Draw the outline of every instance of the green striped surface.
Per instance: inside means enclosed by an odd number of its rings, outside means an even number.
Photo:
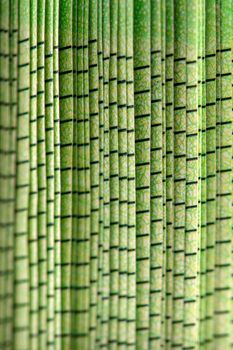
[[[232,232],[233,164],[232,72],[233,67],[233,0],[0,0],[0,350],[19,350],[158,350],[228,350],[233,349],[233,238]]]

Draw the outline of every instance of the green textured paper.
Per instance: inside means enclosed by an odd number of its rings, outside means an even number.
[[[206,350],[233,350],[233,185],[233,113],[233,78],[233,0],[0,0],[0,350],[99,350],[155,350],[159,349]]]

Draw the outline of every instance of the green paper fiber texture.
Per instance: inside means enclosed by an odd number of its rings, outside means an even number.
[[[233,82],[233,0],[0,0],[0,350],[233,350]]]

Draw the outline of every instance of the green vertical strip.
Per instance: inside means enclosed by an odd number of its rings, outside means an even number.
[[[100,158],[99,177],[99,205],[100,209],[99,224],[99,234],[98,247],[99,251],[98,262],[98,287],[97,318],[97,323],[96,346],[98,346],[100,342],[101,338],[101,329],[102,295],[102,284],[103,280],[102,276],[103,246],[104,218],[104,102],[103,98],[104,94],[103,69],[103,35],[102,31],[103,27],[102,10],[102,0],[98,0],[98,17],[97,21],[98,25],[98,47],[97,45],[98,53],[98,58],[99,80],[99,93],[98,97],[99,111],[99,154]]]
[[[98,272],[98,245],[100,208],[99,205],[99,173],[100,169],[99,138],[99,116],[98,99],[99,83],[97,41],[97,11],[98,1],[90,1],[89,4],[89,94],[90,116],[90,168],[91,180],[91,205],[90,250],[90,301],[89,342],[89,346],[91,350],[95,349],[97,306],[97,294]]]
[[[165,332],[165,313],[166,305],[165,301],[166,299],[166,277],[165,279],[166,271],[166,239],[167,235],[166,218],[166,204],[167,200],[166,195],[166,159],[167,155],[166,142],[166,127],[167,129],[166,120],[166,63],[165,65],[166,59],[166,7],[165,0],[162,0],[161,3],[161,53],[161,57],[162,89],[162,138],[163,142],[162,151],[162,183],[163,205],[163,240],[162,273],[162,279],[161,290],[162,288],[161,297],[162,301],[161,306],[161,337],[162,339],[161,343],[161,347],[164,347]]]
[[[79,311],[77,310],[78,306],[77,297],[78,297],[77,284],[77,274],[79,265],[78,261],[78,257],[77,250],[79,241],[78,232],[78,200],[79,196],[78,185],[78,163],[77,159],[78,149],[78,140],[77,136],[78,128],[77,97],[77,85],[78,75],[77,71],[78,67],[77,64],[79,49],[83,47],[78,48],[77,44],[78,26],[78,22],[77,18],[78,14],[77,5],[78,7],[77,1],[72,1],[72,44],[73,76],[73,131],[73,137],[72,158],[73,156],[72,165],[72,233],[72,241],[71,250],[72,254],[71,259],[71,277],[70,281],[71,287],[70,299],[71,297],[70,305],[71,329],[70,327],[71,340],[70,347],[76,347],[79,340],[77,334],[77,329],[78,317]],[[68,309],[66,313],[69,313]]]
[[[104,121],[103,130],[104,128],[104,188],[103,192],[104,208],[104,224],[103,247],[103,274],[102,297],[102,318],[101,339],[100,346],[103,348],[107,348],[108,344],[109,328],[109,315],[110,293],[110,263],[109,259],[110,243],[110,193],[109,189],[110,183],[109,173],[110,175],[109,130],[109,65],[110,43],[110,24],[109,26],[110,15],[109,10],[110,10],[108,1],[103,1],[103,12],[102,17],[103,23],[103,27],[102,31],[103,35],[103,82],[104,86],[103,95]]]
[[[149,311],[150,277],[150,148],[151,132],[150,128],[151,124],[151,87],[150,78],[151,74],[150,57],[150,51],[151,47],[150,38],[150,1],[137,0],[134,4],[134,12],[135,16],[134,27],[134,54],[135,102],[135,138],[136,160],[136,220],[137,244],[136,242],[137,274],[136,280],[137,286],[137,322],[136,327],[137,349],[147,349],[148,345],[149,325]]]
[[[4,271],[6,270],[5,263],[5,257],[6,251],[5,253],[6,240],[5,218],[3,213],[0,222],[1,227],[0,246],[0,261],[1,265],[0,276],[1,294],[0,303],[0,316],[1,322],[0,343],[3,347],[5,342],[5,337],[4,333],[5,329],[4,305],[5,293],[5,280]],[[3,165],[4,158],[4,151],[3,146],[4,136],[3,132],[4,128],[3,120],[4,112],[4,106],[7,101],[5,101],[6,97],[3,92],[4,84],[3,85],[4,79],[3,73],[4,53],[4,46],[3,48],[4,37],[8,32],[8,30],[3,28],[3,5],[1,2],[0,7],[0,30],[1,28],[0,35],[1,40],[0,43],[0,90],[1,94],[0,117],[0,160]],[[1,213],[3,210],[4,186],[0,190],[0,205]],[[6,182],[4,180],[5,177],[3,171],[1,171],[0,175],[2,183]]]
[[[61,238],[61,217],[60,219],[61,211],[61,179],[60,168],[61,164],[60,159],[60,135],[59,92],[59,77],[58,73],[59,65],[59,53],[58,49],[59,41],[59,35],[58,31],[59,25],[59,0],[54,0],[54,7],[53,20],[54,24],[53,29],[53,55],[54,53],[53,62],[53,94],[54,114],[53,118],[54,122],[54,228],[55,250],[55,283],[54,287],[55,291],[55,303],[54,307],[55,317],[55,350],[61,350],[61,289],[61,244],[60,246]]]
[[[70,291],[72,287],[70,284],[71,278],[71,250],[72,228],[72,187],[73,149],[73,100],[74,96],[73,85],[73,59],[72,24],[72,1],[61,1],[59,4],[59,85],[60,129],[60,158],[61,162],[60,166],[61,178],[61,310],[62,314],[61,319],[61,328],[62,348],[69,348],[71,335],[70,332],[71,319],[70,308]]]
[[[73,1],[72,6],[73,15],[72,16],[72,44],[73,74],[73,89],[74,93],[73,100],[73,112],[74,116],[73,123],[73,139],[72,158],[73,156],[72,165],[72,241],[71,250],[72,254],[71,259],[71,277],[70,281],[71,287],[71,291],[70,295],[71,301],[70,307],[71,311],[67,310],[68,314],[70,311],[71,323],[71,327],[70,331],[71,335],[71,340],[70,347],[76,347],[77,345],[78,337],[76,336],[77,328],[77,320],[78,316],[77,305],[77,275],[78,267],[77,246],[79,241],[78,234],[78,201],[79,197],[78,186],[78,175],[77,166],[78,162],[77,158],[78,150],[77,143],[78,137],[77,139],[78,125],[77,100],[76,96],[77,92],[77,86],[78,74],[83,74],[77,72],[78,68],[77,62],[78,58],[78,53],[79,51],[77,46],[78,24],[77,15],[78,17],[77,1]]]
[[[9,184],[8,188],[9,198],[9,203],[6,204],[8,208],[8,214],[6,222],[2,227],[6,226],[8,229],[6,250],[7,249],[8,254],[7,265],[7,285],[6,294],[8,295],[6,315],[7,323],[5,332],[6,340],[5,348],[11,348],[13,344],[13,322],[14,312],[13,303],[14,287],[13,283],[14,265],[14,253],[13,249],[14,245],[14,231],[15,209],[16,198],[15,193],[16,193],[15,184],[16,175],[15,171],[16,161],[16,136],[17,114],[17,95],[18,73],[18,13],[17,8],[19,4],[15,1],[10,1],[9,15],[10,17],[10,30],[8,34],[10,43],[9,67],[10,87],[10,123],[9,156],[10,160],[9,169]],[[0,104],[4,105],[4,101],[0,100]]]
[[[118,112],[118,140],[119,170],[119,278],[119,310],[118,339],[118,349],[126,349],[127,341],[127,277],[128,233],[128,175],[127,162],[128,158],[127,149],[128,148],[127,141],[127,107],[126,64],[126,6],[125,2],[119,2],[118,11],[118,30],[117,67],[117,90]]]
[[[75,333],[77,338],[77,345],[85,349],[88,348],[88,339],[87,335],[89,324],[88,316],[89,304],[89,246],[90,238],[89,234],[90,230],[89,226],[90,212],[90,188],[89,173],[90,169],[89,152],[89,114],[88,105],[89,101],[88,70],[88,10],[88,1],[78,3],[78,23],[77,48],[77,63],[78,71],[82,71],[77,77],[77,137],[77,155],[78,199],[78,211],[76,215],[78,219],[77,242],[77,270],[76,281],[77,285],[76,289],[77,305],[76,303],[77,321]]]
[[[207,223],[206,262],[206,330],[206,343],[209,350],[213,345],[213,316],[214,273],[215,264],[214,259],[215,250],[216,212],[216,12],[215,1],[207,0],[206,3],[206,55],[205,53],[206,61],[206,143],[207,183]]]
[[[53,92],[53,14],[53,0],[51,1],[46,1],[45,8],[45,127],[46,149],[46,175],[47,197],[46,209],[47,213],[47,223],[46,221],[47,229],[47,279],[48,283],[47,292],[47,338],[46,340],[48,349],[53,349],[55,340],[54,335],[54,317],[55,319],[54,310],[54,274],[55,270],[54,255],[54,184],[54,125]]]
[[[33,350],[38,348],[39,324],[38,325],[39,317],[39,283],[38,258],[38,219],[37,215],[38,201],[38,188],[37,147],[37,52],[38,48],[37,43],[37,1],[31,1],[30,25],[31,34],[30,39],[30,182],[29,211],[29,216],[28,220],[29,228],[29,239],[28,246],[29,244],[30,270],[30,346]]]
[[[103,170],[104,174],[104,187],[103,191],[104,211],[104,223],[103,246],[103,259],[102,263],[103,269],[102,301],[102,319],[101,338],[100,345],[103,349],[108,347],[109,325],[109,321],[110,287],[110,264],[109,260],[110,244],[110,190],[109,192],[110,180],[109,176],[110,172],[109,135],[109,67],[110,41],[110,14],[109,1],[103,1],[102,5],[103,35],[103,81],[104,85],[103,90],[104,126],[103,124],[104,134],[104,166]]]
[[[84,128],[85,136],[84,140],[85,144],[84,153],[85,161],[84,165],[86,170],[85,173],[85,238],[86,242],[84,250],[84,260],[88,267],[83,271],[84,279],[84,285],[88,287],[83,298],[83,301],[80,314],[80,322],[84,322],[83,334],[84,332],[84,339],[83,343],[84,348],[89,348],[89,338],[88,334],[89,330],[89,308],[90,280],[90,221],[91,209],[90,186],[90,132],[89,99],[89,71],[84,77],[84,93],[85,97],[84,102]],[[85,46],[88,46],[89,32],[88,30],[89,26],[89,1],[86,0],[84,4],[84,31],[83,44],[84,48],[83,52],[84,58],[84,70],[88,70],[89,65],[88,52]],[[85,319],[82,315],[82,309],[86,310],[84,311]]]
[[[173,289],[173,252],[174,230],[174,209],[173,205],[174,201],[174,83],[173,85],[174,77],[174,6],[171,2],[166,2],[166,26],[167,30],[166,45],[166,123],[166,199],[166,226],[167,230],[166,245],[166,309],[165,317],[166,317],[165,327],[166,325],[165,342],[165,348],[171,349],[172,333],[173,301],[173,297],[172,293]]]
[[[46,205],[47,197],[46,174],[46,160],[45,129],[45,66],[44,52],[45,42],[45,0],[38,0],[37,31],[37,42],[38,46],[37,65],[37,151],[38,185],[38,209],[37,213],[38,219],[38,255],[39,277],[39,347],[46,347],[47,312],[47,243],[47,237],[46,224],[47,218]]]
[[[184,264],[185,244],[185,209],[186,187],[186,1],[180,0],[175,3],[174,12],[175,24],[174,29],[175,33],[174,50],[174,234],[173,257],[173,305],[173,317],[172,321],[173,325],[172,344],[173,347],[183,347],[183,341],[184,293],[184,274],[185,268]]]
[[[186,1],[187,17],[186,16],[187,23],[186,66],[186,187],[185,210],[185,260],[184,283],[184,319],[183,342],[185,348],[190,347],[197,350],[198,342],[198,309],[199,301],[198,297],[199,291],[198,287],[199,283],[198,279],[199,265],[198,257],[199,241],[198,214],[198,182],[199,170],[198,147],[199,143],[198,136],[199,125],[198,114],[198,66],[197,62],[198,56],[198,28],[197,24],[198,14],[198,7],[196,1]]]
[[[207,240],[206,233],[207,229],[206,228],[207,217],[206,213],[207,203],[206,178],[207,174],[206,167],[206,73],[205,69],[206,65],[205,54],[205,2],[200,1],[198,5],[198,26],[200,29],[198,33],[198,101],[199,123],[199,152],[198,150],[200,168],[199,169],[199,184],[198,188],[199,194],[199,216],[200,248],[199,253],[200,265],[199,269],[200,273],[200,286],[199,295],[200,299],[199,308],[200,315],[199,334],[199,341],[201,350],[205,348],[206,328],[206,262],[206,244]]]
[[[89,287],[90,259],[90,213],[91,208],[90,199],[90,127],[89,104],[89,73],[84,75],[83,81],[84,103],[84,144],[85,142],[84,151],[85,182],[84,192],[85,190],[85,238],[86,242],[82,250],[84,254],[83,260],[87,266],[86,268],[82,270],[83,280],[83,285],[88,287],[87,288],[84,293],[83,298],[80,294],[81,300],[80,307],[81,311],[79,316],[81,326],[83,323],[83,330],[81,330],[81,337],[83,337],[83,346],[88,348],[89,341],[88,337],[89,325],[89,291],[90,285]],[[84,5],[84,12],[83,55],[83,66],[84,70],[88,70],[89,65],[88,58],[88,51],[86,47],[88,47],[88,39],[89,35],[88,31],[89,19],[89,0],[85,0]],[[85,310],[83,316],[82,313],[83,309]]]
[[[89,348],[89,309],[90,297],[89,299],[90,291],[90,225],[91,207],[90,184],[90,119],[89,96],[89,72],[85,75],[84,84],[84,92],[85,96],[84,105],[84,119],[85,137],[84,141],[86,145],[84,150],[85,162],[85,193],[86,191],[85,200],[85,238],[86,242],[85,247],[85,253],[84,260],[88,267],[83,271],[84,278],[84,285],[88,286],[84,296],[81,311],[79,316],[82,323],[85,320],[83,332],[84,334],[84,348]],[[89,65],[88,50],[84,47],[88,46],[89,34],[89,0],[86,0],[84,6],[84,36],[83,40],[84,52],[84,69],[88,71]],[[85,319],[84,319],[82,315],[82,310],[84,309]]]
[[[232,290],[231,285],[231,251],[232,239],[231,230],[232,224],[231,201],[231,183],[232,179],[231,175],[232,167],[232,120],[231,67],[231,35],[230,37],[232,22],[232,3],[227,1],[217,2],[218,16],[217,27],[218,31],[217,40],[217,107],[216,121],[217,127],[216,133],[217,179],[217,200],[216,231],[215,272],[215,295],[214,309],[215,319],[214,330],[215,346],[229,348],[231,343],[230,310]]]
[[[11,217],[12,205],[14,205],[14,198],[10,198],[10,186],[12,186],[10,174],[11,170],[10,163],[13,153],[11,153],[11,117],[10,110],[11,106],[10,85],[11,81],[10,74],[10,43],[9,39],[10,33],[10,9],[9,2],[3,1],[0,5],[0,41],[0,92],[1,96],[0,109],[0,159],[1,167],[0,176],[2,183],[0,190],[0,209],[2,214],[0,224],[1,229],[0,252],[0,284],[2,287],[0,297],[0,323],[1,327],[0,338],[0,346],[8,349],[11,344],[9,321],[11,321],[8,317],[8,310],[10,310],[12,304],[10,291],[9,278],[12,273],[12,263],[9,259],[9,254],[12,248],[11,246],[9,250],[9,241],[8,237],[12,236],[11,226],[7,224],[13,219]]]
[[[27,349],[29,345],[29,271],[28,267],[29,259],[27,239],[28,229],[29,179],[29,102],[29,62],[30,58],[29,47],[29,37],[30,33],[29,28],[29,9],[30,11],[29,1],[19,1],[18,12],[18,23],[19,27],[18,40],[18,98],[17,102],[18,106],[17,121],[17,136],[16,175],[16,201],[15,214],[14,237],[14,319],[13,324],[14,332],[13,345],[14,349]]]
[[[162,2],[159,0],[151,3],[151,143],[150,156],[151,166],[150,171],[151,177],[150,186],[151,198],[150,196],[151,206],[151,241],[150,252],[151,256],[150,267],[150,276],[151,280],[150,287],[150,347],[160,347],[162,332],[161,328],[162,322],[162,284],[163,262],[163,114],[162,110],[163,94],[162,59]]]
[[[111,25],[110,30],[110,57],[104,57],[104,61],[109,59],[109,133],[110,173],[110,235],[110,269],[111,273],[110,282],[110,319],[109,338],[110,350],[117,349],[118,338],[119,298],[119,277],[120,279],[119,270],[119,156],[118,131],[119,127],[118,122],[118,106],[117,102],[118,98],[117,81],[117,65],[118,43],[118,0],[110,1],[110,21]]]
[[[232,336],[233,319],[233,294],[231,297],[231,334]],[[231,70],[233,67],[233,33],[231,29],[231,47],[232,63]],[[233,339],[231,336],[231,349],[233,346]],[[231,191],[233,191],[233,177],[232,180],[232,187]],[[233,16],[232,18],[232,22],[231,25],[233,29]],[[233,75],[232,77],[232,87],[233,85]],[[232,99],[233,97],[233,87],[232,89]],[[233,110],[233,103],[232,105],[232,112]],[[232,153],[232,160],[233,158],[233,152]],[[233,134],[233,128],[232,130],[232,136]],[[233,196],[232,198],[232,202],[233,204]],[[231,229],[231,231],[233,227],[233,223]],[[232,255],[231,255],[233,260],[233,258],[233,253]],[[231,268],[232,270],[233,268],[233,264]],[[233,277],[233,272],[231,276]],[[232,209],[233,209],[233,205],[232,204]],[[232,250],[233,252],[233,247]],[[233,151],[233,149],[231,150]],[[233,261],[232,259],[232,263]]]
[[[77,213],[77,231],[76,236],[77,240],[76,255],[77,266],[76,273],[76,285],[73,287],[76,295],[76,305],[75,309],[76,313],[76,319],[75,328],[72,332],[73,336],[73,343],[77,346],[80,344],[84,345],[84,339],[83,328],[85,321],[86,314],[83,315],[83,326],[80,325],[79,310],[82,306],[82,302],[85,296],[85,288],[89,288],[86,284],[84,287],[84,279],[83,270],[88,266],[83,262],[86,262],[85,255],[85,170],[86,172],[85,165],[85,125],[84,127],[85,119],[85,98],[87,98],[84,91],[84,81],[86,72],[84,66],[84,29],[85,25],[84,20],[84,1],[80,1],[77,5],[77,41],[75,49],[77,50],[77,71],[80,72],[77,76],[76,94],[75,98],[77,99],[77,138],[74,142],[74,146],[77,147],[77,169],[76,167],[77,175],[78,202]],[[75,335],[77,339],[74,339]]]
[[[133,55],[133,0],[127,0],[126,5],[127,5],[126,12],[126,60],[127,100],[127,133],[128,171],[128,246],[128,283],[127,287],[128,293],[127,318],[128,318],[127,329],[127,349],[135,349],[136,343],[136,202],[135,179],[135,133],[134,110],[134,86]]]

